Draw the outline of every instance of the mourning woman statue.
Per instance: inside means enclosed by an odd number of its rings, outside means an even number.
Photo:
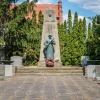
[[[46,61],[46,66],[49,67],[53,67],[54,65],[54,51],[55,53],[53,45],[55,45],[56,44],[54,38],[53,40],[52,35],[48,35],[48,37],[44,43],[45,47],[43,51],[44,52],[44,56]]]

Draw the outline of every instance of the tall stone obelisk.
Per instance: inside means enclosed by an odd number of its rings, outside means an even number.
[[[58,31],[56,19],[56,13],[54,9],[50,8],[49,8],[45,10],[44,17],[43,29],[42,34],[41,48],[40,53],[40,57],[38,65],[40,67],[45,67],[46,65],[45,64],[45,60],[43,52],[43,50],[45,46],[44,47],[44,42],[47,38],[49,34],[50,36],[50,33],[55,40],[56,44],[54,47],[55,51],[54,55],[54,59],[59,59],[59,61],[58,62],[54,62],[54,67],[60,67],[61,66],[60,51],[59,40],[58,35]]]

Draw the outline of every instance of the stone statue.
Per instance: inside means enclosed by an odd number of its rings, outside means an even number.
[[[53,67],[54,65],[54,53],[55,51],[53,45],[55,45],[56,44],[54,38],[53,40],[52,35],[48,35],[48,37],[44,43],[45,47],[43,51],[46,62],[46,66],[49,67]]]

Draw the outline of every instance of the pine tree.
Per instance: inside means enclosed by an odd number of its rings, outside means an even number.
[[[38,24],[41,29],[43,27],[43,23],[44,17],[41,11],[40,11],[38,15]]]
[[[90,56],[90,59],[94,59],[92,60],[97,59],[97,60],[100,59],[100,16],[98,15],[97,15],[93,18],[92,23],[92,30],[91,28],[91,24],[88,25],[88,33],[87,46],[88,55]]]
[[[67,33],[67,23],[65,19],[63,26],[64,26],[65,33]]]
[[[94,36],[96,32],[96,17],[94,17],[92,21],[92,29]]]
[[[93,57],[94,54],[95,56],[94,51],[95,50],[93,46],[94,45],[93,41],[94,41],[93,33],[91,25],[91,23],[89,23],[88,26],[88,36],[86,44],[87,50],[87,54],[90,58],[94,58]]]
[[[34,25],[38,22],[36,22],[36,15],[37,17],[36,12],[37,11],[33,10],[32,17],[32,22]]]
[[[78,23],[78,16],[77,11],[74,16],[74,22],[71,36],[71,48],[70,48],[72,52],[71,53],[71,58],[70,56],[71,61],[71,65],[80,65],[81,60],[80,62],[81,56],[83,56],[84,55],[86,50],[85,41],[86,35],[85,37],[86,33],[83,33],[83,21],[80,19]]]
[[[83,31],[83,24],[81,19],[79,19],[78,31],[78,33],[82,33]]]
[[[97,15],[97,23],[96,30],[97,36],[99,36],[100,38],[100,15]]]
[[[93,37],[92,26],[91,28],[91,23],[89,23],[88,26],[88,39],[91,39]]]
[[[93,24],[92,29],[93,27],[92,31],[94,29],[93,33],[94,31],[94,39],[93,43],[95,43],[94,46],[95,50],[94,54],[95,53],[94,59],[100,59],[100,15],[96,15],[93,21]]]
[[[73,27],[74,31],[78,32],[78,16],[77,12],[75,12],[74,17]]]
[[[72,31],[72,21],[71,10],[69,10],[68,13],[68,22],[67,20],[68,28],[68,33],[71,33]]]
[[[86,33],[86,18],[84,16],[83,21],[83,33]]]

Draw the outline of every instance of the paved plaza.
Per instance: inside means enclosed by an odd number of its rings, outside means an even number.
[[[84,76],[38,76],[35,75],[31,76],[17,76],[13,78],[7,78],[4,80],[0,80],[0,100],[100,100],[100,85],[95,81],[88,79],[84,78]]]

